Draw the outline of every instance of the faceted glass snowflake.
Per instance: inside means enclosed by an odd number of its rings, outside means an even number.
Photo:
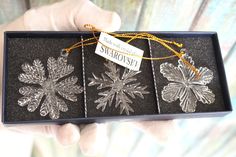
[[[120,114],[122,114],[124,110],[125,112],[128,116],[130,112],[134,112],[130,105],[134,102],[129,98],[131,98],[135,99],[135,96],[137,96],[143,99],[144,99],[144,94],[148,94],[149,92],[145,90],[148,86],[140,86],[140,83],[136,83],[134,82],[138,80],[133,76],[135,76],[141,72],[142,71],[132,71],[127,69],[126,68],[121,76],[120,72],[121,74],[120,69],[116,67],[116,64],[110,61],[106,62],[108,63],[104,63],[105,67],[106,67],[107,71],[105,71],[105,74],[101,74],[101,77],[97,77],[94,73],[93,78],[89,78],[90,82],[87,86],[91,86],[98,85],[97,90],[103,90],[97,94],[101,96],[99,99],[95,100],[95,103],[98,103],[97,108],[97,109],[102,108],[102,111],[104,111],[107,105],[110,106],[112,105],[113,99],[115,99],[115,105],[116,109],[119,105],[120,110]]]
[[[197,100],[205,104],[210,104],[214,102],[215,100],[215,96],[214,94],[206,85],[210,83],[213,78],[213,72],[207,68],[205,67],[201,67],[197,69],[199,73],[199,77],[196,77],[196,75],[190,67],[183,63],[181,59],[179,59],[178,62],[178,67],[175,67],[173,64],[169,63],[164,63],[160,65],[160,71],[167,80],[171,81],[173,81],[163,88],[162,93],[162,99],[170,103],[171,102],[176,101],[178,98],[180,101],[180,105],[183,111],[186,112],[195,112],[197,104]],[[185,54],[183,58],[191,64],[194,65],[194,62],[191,57]]]
[[[76,85],[78,78],[74,76],[68,77],[64,79],[64,77],[70,74],[74,71],[74,67],[71,65],[67,65],[67,59],[64,57],[59,57],[57,60],[52,57],[48,57],[47,63],[48,77],[45,76],[45,71],[41,61],[37,59],[33,61],[33,66],[26,63],[22,65],[22,69],[25,73],[21,73],[18,77],[19,81],[28,84],[33,84],[30,86],[24,86],[19,89],[19,93],[23,95],[18,101],[18,105],[23,106],[27,105],[27,109],[29,112],[33,112],[37,109],[41,102],[42,102],[40,109],[40,115],[43,116],[49,115],[51,119],[59,119],[60,111],[65,112],[69,109],[68,108],[63,98],[75,102],[77,102],[77,96],[75,96],[83,91],[82,86]],[[59,94],[62,98],[60,98],[57,94]]]

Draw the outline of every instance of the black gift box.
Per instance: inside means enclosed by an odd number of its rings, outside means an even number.
[[[99,77],[107,71],[107,67],[103,66],[108,62],[104,58],[95,54],[96,44],[74,49],[68,57],[68,64],[74,65],[74,72],[71,74],[78,77],[78,84],[83,85],[84,92],[77,95],[77,101],[75,102],[64,100],[68,107],[68,112],[60,112],[60,118],[51,120],[49,116],[40,116],[39,110],[43,100],[34,112],[27,112],[27,106],[22,107],[18,105],[18,99],[23,96],[19,92],[20,88],[27,85],[19,81],[18,77],[22,72],[22,64],[27,63],[32,64],[34,59],[39,59],[42,63],[46,72],[46,76],[48,75],[47,68],[47,61],[49,57],[58,58],[62,49],[93,36],[91,32],[5,32],[4,43],[4,60],[2,118],[4,124],[42,123],[56,123],[61,124],[70,122],[73,123],[81,123],[100,122],[112,120],[150,120],[199,117],[222,116],[232,111],[225,74],[224,68],[217,36],[216,32],[147,32],[163,39],[173,40],[177,42],[183,43],[188,53],[194,61],[196,67],[206,67],[212,70],[214,76],[211,82],[207,84],[208,88],[212,90],[215,95],[215,101],[211,104],[205,104],[197,101],[196,111],[191,113],[186,113],[181,110],[179,98],[172,102],[167,102],[162,99],[161,90],[170,83],[160,72],[160,65],[163,63],[171,63],[177,67],[178,65],[178,59],[177,57],[164,60],[154,61],[143,60],[140,69],[142,72],[134,76],[141,85],[147,85],[146,90],[150,93],[144,95],[144,99],[137,97],[133,98],[128,96],[132,102],[130,105],[134,111],[127,115],[124,112],[120,115],[120,108],[115,106],[115,99],[111,102],[111,106],[107,106],[104,111],[97,109],[95,101],[100,98],[98,86],[89,86],[90,79],[95,76]],[[137,39],[131,42],[130,44],[144,50],[144,56],[149,57],[159,57],[172,54],[171,52],[158,43],[153,41]],[[124,68],[118,65],[114,65],[120,70],[119,75],[124,74]]]

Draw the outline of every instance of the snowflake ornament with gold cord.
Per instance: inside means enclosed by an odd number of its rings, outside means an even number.
[[[94,73],[93,78],[89,78],[90,82],[87,86],[91,86],[98,85],[97,89],[101,91],[97,94],[101,97],[94,101],[98,104],[96,108],[98,109],[102,108],[102,111],[104,111],[107,105],[110,107],[115,98],[115,107],[116,109],[119,105],[121,115],[124,111],[129,116],[130,112],[134,112],[134,110],[131,106],[132,102],[131,98],[135,99],[135,96],[137,96],[143,99],[144,99],[144,94],[150,94],[148,93],[150,92],[146,91],[147,86],[140,86],[140,83],[136,83],[134,82],[138,80],[134,77],[142,71],[135,71],[129,70],[125,68],[125,69],[122,75],[119,68],[117,68],[116,64],[110,61],[106,62],[104,64],[107,70],[106,72],[105,70],[105,74],[101,74],[101,78],[97,77]]]
[[[173,64],[169,63],[164,63],[160,65],[160,71],[163,75],[169,81],[171,81],[168,85],[164,87],[161,94],[162,94],[162,99],[170,103],[177,100],[178,98],[180,101],[180,105],[182,109],[182,111],[187,112],[196,112],[197,102],[198,100],[204,104],[212,104],[215,100],[215,95],[206,85],[210,83],[213,78],[213,72],[207,68],[205,67],[201,67],[197,70],[199,74],[199,77],[196,77],[196,74],[190,67],[183,63],[183,62],[180,58],[178,61],[178,65],[176,68]],[[186,54],[182,56],[184,59],[194,66],[194,62],[191,57]]]
[[[33,61],[33,66],[26,63],[21,66],[24,73],[21,73],[18,77],[19,81],[28,84],[33,84],[30,86],[24,86],[19,89],[19,93],[23,95],[18,101],[18,105],[23,106],[27,106],[27,110],[30,112],[34,112],[42,102],[40,109],[40,115],[43,116],[49,115],[50,119],[58,119],[60,115],[60,111],[64,112],[68,111],[68,107],[63,98],[73,102],[77,102],[77,96],[75,95],[83,92],[83,88],[77,84],[78,78],[74,76],[63,78],[70,74],[74,71],[74,67],[71,65],[67,65],[67,57],[58,57],[57,61],[54,57],[48,57],[47,63],[48,77],[45,76],[45,72],[44,67],[41,62],[41,61],[37,59]],[[56,95],[57,93],[60,97]],[[44,101],[43,99],[44,96]]]

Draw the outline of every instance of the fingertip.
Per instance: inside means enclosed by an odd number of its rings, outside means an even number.
[[[84,30],[88,31],[84,26],[85,24],[89,24],[93,25],[96,29],[109,32],[116,31],[120,28],[121,24],[121,19],[119,15],[116,12],[110,11],[105,10],[97,6],[93,3],[90,1],[84,1],[83,5],[75,12],[71,15],[74,17],[74,23],[76,27],[80,30],[84,31]]]
[[[59,143],[65,146],[71,145],[77,143],[79,141],[80,137],[80,131],[78,127],[79,126],[77,126],[73,124],[69,123],[64,125],[59,128],[56,134],[56,137]]]
[[[100,18],[100,22],[95,23],[95,27],[100,30],[109,32],[113,32],[119,30],[119,29],[121,25],[121,19],[119,15],[115,12],[106,11],[102,11],[104,12],[103,17]]]
[[[156,140],[161,143],[166,143],[172,136],[177,134],[177,129],[175,121],[171,120],[165,120],[161,121],[144,121],[136,122],[132,123],[138,128],[143,131],[143,132],[148,134]]]
[[[110,32],[115,31],[116,31],[120,29],[121,25],[121,19],[119,15],[115,12],[111,12],[111,19],[110,17],[111,20],[107,27],[107,30],[105,31],[112,31]]]
[[[92,124],[87,125],[82,129],[81,134],[81,135],[79,143],[82,153],[86,155],[93,156],[103,152],[105,149],[108,143],[107,128],[106,124],[100,124],[94,123]]]

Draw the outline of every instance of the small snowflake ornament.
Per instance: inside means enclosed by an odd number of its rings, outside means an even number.
[[[181,59],[179,59],[178,62],[178,67],[175,67],[173,64],[169,63],[164,63],[160,65],[160,71],[166,79],[172,82],[168,84],[168,85],[164,87],[161,94],[162,94],[162,99],[170,103],[171,102],[176,101],[178,98],[180,101],[180,105],[182,109],[182,111],[187,112],[195,112],[197,104],[197,100],[205,104],[210,104],[214,102],[215,100],[215,96],[214,94],[206,85],[210,83],[213,78],[213,72],[207,68],[205,67],[201,67],[197,70],[199,74],[199,78],[197,78],[195,73],[190,68],[190,67],[183,63]],[[186,54],[182,57],[192,65],[194,65],[194,62],[191,57]]]
[[[76,102],[77,98],[76,94],[82,93],[83,90],[81,86],[76,85],[78,78],[74,76],[63,78],[70,74],[74,71],[74,67],[71,65],[67,65],[67,61],[66,57],[59,57],[56,61],[56,59],[52,57],[48,57],[47,63],[48,77],[45,76],[45,71],[41,61],[37,59],[33,61],[33,66],[26,63],[22,65],[22,69],[25,73],[21,73],[18,77],[19,81],[27,84],[31,84],[33,86],[24,86],[19,89],[19,93],[23,95],[18,101],[18,105],[23,106],[27,106],[27,110],[30,112],[34,112],[42,102],[40,109],[40,115],[43,116],[49,115],[51,119],[59,119],[60,111],[65,112],[69,110],[63,98],[75,102]],[[60,98],[57,94],[59,94],[62,98]],[[44,96],[44,101],[43,99]]]
[[[124,111],[129,116],[130,112],[134,112],[133,107],[132,109],[130,105],[134,102],[132,102],[131,98],[135,99],[135,96],[137,96],[143,99],[144,99],[144,94],[148,94],[149,92],[145,90],[148,86],[140,86],[140,83],[135,83],[136,79],[135,76],[141,72],[139,71],[130,71],[132,70],[125,69],[122,75],[120,73],[120,69],[116,67],[116,64],[110,61],[106,62],[108,63],[104,63],[105,66],[107,70],[106,72],[105,70],[105,74],[101,74],[101,77],[97,77],[94,73],[93,78],[89,78],[90,82],[87,86],[91,86],[98,85],[97,90],[103,90],[99,92],[98,95],[101,96],[99,99],[95,100],[95,103],[99,103],[98,104],[96,108],[98,109],[102,108],[102,111],[104,111],[107,105],[111,106],[115,98],[115,105],[116,109],[119,105],[121,115]]]

